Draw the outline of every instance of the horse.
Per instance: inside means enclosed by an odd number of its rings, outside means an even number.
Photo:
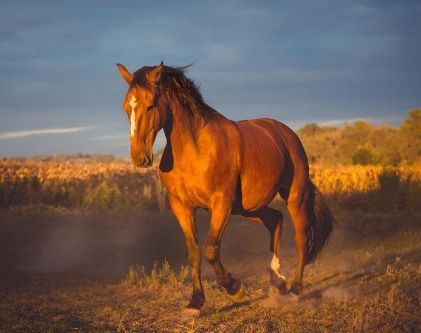
[[[281,295],[299,295],[303,288],[302,281],[304,266],[314,261],[327,242],[333,231],[334,218],[323,196],[310,179],[308,161],[302,144],[296,134],[284,124],[269,118],[238,121],[232,121],[205,103],[197,85],[184,74],[189,66],[179,67],[166,66],[162,62],[156,66],[144,66],[131,74],[122,64],[117,64],[119,73],[129,86],[122,105],[130,121],[130,136],[131,158],[134,165],[143,168],[151,166],[153,161],[152,147],[158,132],[163,128],[166,139],[166,144],[160,162],[158,172],[162,182],[167,189],[170,207],[184,234],[193,287],[191,300],[183,310],[183,315],[194,318],[198,317],[205,302],[205,298],[201,278],[201,254],[197,238],[195,212],[199,207],[210,211],[210,224],[203,254],[216,273],[217,280],[235,302],[243,301],[245,292],[245,284],[235,277],[222,265],[220,257],[220,246],[223,233],[231,214],[243,216],[266,227],[270,234],[270,249],[272,258],[269,268],[271,288]],[[285,276],[281,272],[279,249],[283,219],[282,212],[268,206],[278,192],[285,203],[294,226],[297,263],[293,280],[288,290]]]

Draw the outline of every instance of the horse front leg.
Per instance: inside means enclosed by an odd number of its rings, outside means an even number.
[[[205,247],[205,256],[207,260],[213,268],[217,276],[218,283],[225,288],[227,292],[231,297],[232,300],[236,302],[240,302],[244,299],[245,285],[239,280],[234,278],[223,266],[220,259],[220,246],[222,235],[231,212],[230,200],[220,200],[214,204],[211,210],[211,220],[207,239]]]
[[[183,232],[185,239],[189,263],[191,270],[191,274],[193,285],[193,291],[191,300],[185,309],[183,309],[183,316],[187,319],[192,318],[196,318],[200,315],[201,309],[205,301],[205,297],[201,280],[201,258],[200,249],[197,242],[196,223],[194,213],[194,209],[187,207],[174,197],[170,197],[169,200],[171,208],[176,217]]]

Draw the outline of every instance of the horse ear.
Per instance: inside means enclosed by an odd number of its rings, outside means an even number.
[[[160,64],[160,65],[157,66],[148,73],[147,72],[146,77],[149,82],[149,83],[154,84],[158,83],[161,80],[164,67],[162,60]]]
[[[121,64],[117,63],[117,66],[119,70],[120,74],[129,85],[132,80],[132,76],[133,77],[131,73]]]

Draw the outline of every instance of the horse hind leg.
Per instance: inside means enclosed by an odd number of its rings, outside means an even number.
[[[270,275],[271,289],[280,294],[286,294],[287,292],[286,280],[285,276],[281,274],[280,264],[279,249],[282,230],[283,216],[281,212],[275,209],[267,207],[264,208],[256,212],[244,214],[247,217],[256,222],[263,224],[268,230],[270,234],[270,244],[269,249],[272,253],[272,257],[270,265],[268,269]]]
[[[302,281],[303,274],[308,248],[308,222],[309,224],[307,208],[308,191],[295,192],[291,191],[287,203],[287,208],[293,223],[295,231],[295,239],[297,263],[293,281],[291,285],[290,291],[297,295],[303,290]]]

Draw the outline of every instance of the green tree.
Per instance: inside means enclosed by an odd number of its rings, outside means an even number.
[[[402,160],[402,143],[401,134],[399,129],[390,127],[386,125],[381,125],[374,128],[370,135],[369,140],[373,145],[380,155],[382,160],[382,163],[386,165],[392,165],[397,166]]]
[[[352,156],[352,160],[354,164],[367,165],[379,164],[381,161],[381,159],[380,155],[371,143],[365,143],[367,144],[358,145],[353,155]]]
[[[122,194],[117,185],[115,184],[109,184],[104,181],[97,186],[93,188],[88,189],[84,197],[83,202],[83,207],[90,210],[101,212],[116,210],[122,207],[123,201]]]
[[[404,122],[401,128],[403,139],[403,150],[404,158],[410,163],[417,161],[421,158],[421,109],[413,109],[408,113],[408,117]]]

